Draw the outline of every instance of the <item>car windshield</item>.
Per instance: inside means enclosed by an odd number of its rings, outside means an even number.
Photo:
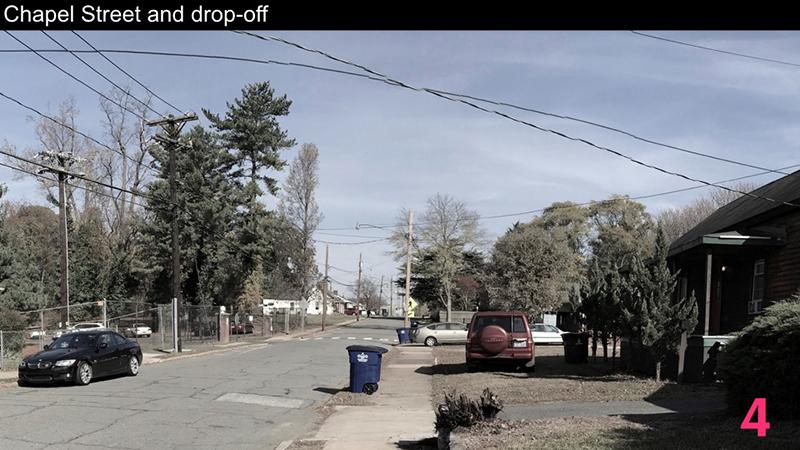
[[[72,348],[77,349],[86,348],[90,348],[95,345],[96,335],[94,334],[67,334],[57,339],[50,345],[50,349],[57,349]]]

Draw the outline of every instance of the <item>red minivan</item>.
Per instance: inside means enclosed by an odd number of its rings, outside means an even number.
[[[515,311],[513,312],[478,312],[473,315],[468,331],[466,350],[466,361],[468,370],[475,370],[482,364],[487,363],[504,362],[529,371],[535,371],[535,362],[534,345],[528,321],[525,313]]]

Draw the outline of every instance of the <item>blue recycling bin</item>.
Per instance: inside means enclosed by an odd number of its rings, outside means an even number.
[[[350,391],[356,393],[365,393],[370,395],[377,391],[380,378],[380,374],[382,355],[387,351],[385,348],[376,346],[354,345],[346,347],[349,354],[350,370]]]
[[[396,330],[397,334],[399,343],[402,344],[410,343],[409,328],[399,328],[397,329]]]

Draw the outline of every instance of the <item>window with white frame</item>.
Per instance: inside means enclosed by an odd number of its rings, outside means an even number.
[[[752,287],[751,298],[748,304],[748,314],[753,314],[760,313],[762,309],[763,300],[765,292],[765,259],[755,260],[753,274],[753,283]]]

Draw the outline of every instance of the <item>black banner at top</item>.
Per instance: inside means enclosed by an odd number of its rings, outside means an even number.
[[[0,29],[71,29],[146,30],[184,29],[211,30],[238,29],[310,30],[423,30],[442,29],[457,30],[601,29],[797,29],[800,21],[796,15],[773,8],[738,8],[732,3],[723,8],[703,10],[699,2],[689,8],[670,2],[668,6],[638,1],[634,6],[621,2],[484,1],[478,0],[455,2],[430,0],[426,2],[402,1],[351,1],[253,0],[232,2],[220,0],[190,1],[111,0],[67,1],[55,6],[53,1],[7,0],[0,7]]]

